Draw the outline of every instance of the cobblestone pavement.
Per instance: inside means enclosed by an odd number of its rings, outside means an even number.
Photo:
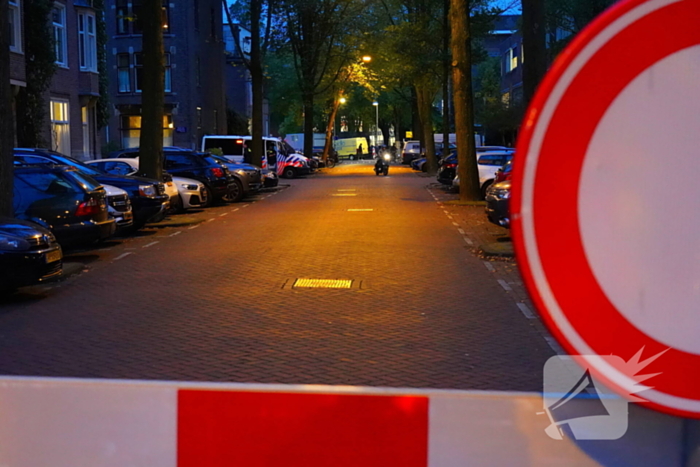
[[[325,173],[288,181],[289,187],[260,194],[239,204],[211,208],[190,215],[206,221],[199,225],[146,230],[136,237],[114,241],[95,249],[72,253],[72,257],[87,264],[84,272],[55,285],[29,288],[0,302],[0,374],[276,383],[345,384],[381,386],[540,391],[543,362],[554,353],[536,319],[527,319],[518,303],[528,304],[512,261],[484,262],[456,229],[471,232],[469,225],[478,219],[457,206],[452,221],[434,198],[453,196],[430,187],[430,180],[399,166],[392,167],[390,177],[374,177],[371,165],[342,164]],[[299,289],[290,286],[296,278],[349,279],[355,281],[349,290]]]

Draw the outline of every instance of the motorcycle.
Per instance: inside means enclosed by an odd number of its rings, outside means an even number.
[[[378,158],[374,168],[375,173],[378,177],[381,173],[382,175],[387,176],[389,172],[389,167],[391,160],[391,155],[388,151],[384,151]]]

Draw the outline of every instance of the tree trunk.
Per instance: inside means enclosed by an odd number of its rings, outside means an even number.
[[[313,91],[309,92],[308,90],[303,93],[304,123],[304,156],[308,157],[312,157],[313,153],[314,127],[314,98]]]
[[[326,137],[324,149],[323,154],[323,161],[326,162],[331,149],[334,135],[334,130],[337,113],[340,103],[340,97],[343,95],[341,94],[336,97],[334,101],[326,130]]]
[[[156,180],[162,180],[163,160],[163,125],[164,103],[164,60],[162,22],[162,0],[143,0],[141,17],[143,25],[142,50],[144,63],[143,67],[142,108],[139,167],[141,172],[147,176]]]
[[[421,149],[425,149],[425,141],[422,134],[422,125],[420,117],[420,113],[418,107],[418,102],[417,93],[415,87],[411,87],[411,107],[412,123],[413,137],[407,139],[416,140],[420,142]]]
[[[250,65],[252,96],[252,130],[251,153],[251,164],[258,166],[262,166],[263,154],[265,150],[263,139],[263,130],[264,76],[260,44],[261,40],[260,35],[260,25],[262,10],[262,1],[253,1],[250,3],[251,21],[251,52]]]
[[[0,121],[0,216],[14,217],[13,208],[13,172],[14,114],[12,106],[12,100],[10,80],[9,30],[8,15],[8,0],[0,0],[0,113],[3,117]]]
[[[523,96],[525,107],[529,104],[535,92],[537,87],[547,71],[547,59],[544,0],[522,0],[522,23],[524,60],[522,63],[523,67]]]
[[[449,90],[450,68],[450,53],[449,42],[450,38],[449,29],[449,12],[450,0],[444,0],[443,35],[443,51],[444,55],[443,66],[443,81],[442,85],[443,101],[443,123],[442,127],[443,133],[442,154],[445,158],[448,155],[450,127]]]
[[[473,114],[473,102],[471,78],[471,41],[469,11],[469,0],[451,0],[450,14],[452,37],[451,41],[453,62],[453,90],[458,159],[458,174],[460,178],[460,201],[472,201],[480,199],[480,192],[478,170],[476,160]]]
[[[431,115],[432,111],[433,94],[426,85],[417,85],[416,89],[418,108],[421,124],[421,132],[424,138],[426,163],[427,165],[427,173],[434,175],[437,171],[437,162],[435,152],[435,146],[432,119]]]

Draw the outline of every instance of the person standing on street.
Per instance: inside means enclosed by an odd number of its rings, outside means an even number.
[[[357,158],[359,161],[362,157],[363,153],[363,147],[362,143],[360,143],[357,148]]]

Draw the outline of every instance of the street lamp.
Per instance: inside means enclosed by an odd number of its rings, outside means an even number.
[[[367,55],[366,55],[362,57],[362,61],[366,63],[367,63],[371,62],[372,58],[371,56]]]
[[[379,105],[378,101],[374,101],[372,105],[375,106],[376,111],[376,115],[375,136],[375,154],[378,158],[379,156],[378,143],[378,133],[379,127],[378,129],[379,116],[378,111]]]
[[[333,132],[334,137],[337,137],[337,131],[336,133],[338,116],[337,114],[336,116],[333,123],[334,123],[334,127]],[[340,97],[338,101],[339,103],[339,105],[345,104],[347,101],[348,100],[344,97]]]

